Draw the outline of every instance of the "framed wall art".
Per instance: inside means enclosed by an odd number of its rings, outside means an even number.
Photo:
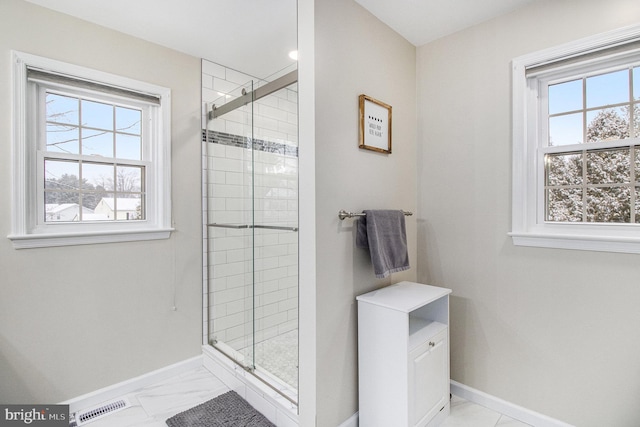
[[[359,126],[359,148],[384,153],[391,154],[392,150],[392,106],[363,94],[359,96],[359,111],[360,115]]]

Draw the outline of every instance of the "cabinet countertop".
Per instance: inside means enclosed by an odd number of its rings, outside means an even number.
[[[412,282],[404,281],[356,297],[358,301],[372,304],[407,313],[449,294],[452,292],[450,289],[428,285]]]

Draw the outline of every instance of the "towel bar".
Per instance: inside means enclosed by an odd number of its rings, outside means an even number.
[[[365,216],[367,215],[363,212],[361,213],[357,213],[349,212],[344,210],[340,210],[338,214],[339,219],[342,220],[349,218]],[[403,214],[406,216],[411,216],[414,214],[411,212],[402,210]]]

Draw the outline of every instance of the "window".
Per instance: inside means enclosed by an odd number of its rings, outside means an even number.
[[[609,72],[577,78],[571,75],[570,80],[550,81],[539,79],[542,90],[543,114],[548,125],[547,138],[540,148],[544,161],[545,171],[544,194],[545,205],[544,220],[550,222],[624,223],[640,223],[640,198],[636,197],[640,190],[640,151],[636,145],[640,132],[640,69],[637,63]]]
[[[9,237],[16,248],[22,248],[168,238],[170,231],[170,90],[161,87],[14,51],[14,145],[13,230]]]
[[[513,63],[513,156],[513,226],[511,234],[516,245],[604,251],[640,253],[640,28],[632,27],[609,33],[515,59]]]

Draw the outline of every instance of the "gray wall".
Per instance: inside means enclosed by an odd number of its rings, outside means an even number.
[[[0,403],[59,402],[199,354],[202,328],[201,174],[199,131],[200,115],[200,60],[18,0],[1,0],[0,5],[0,181],[0,236]],[[6,235],[10,234],[11,128],[11,92],[10,49],[48,57],[172,88],[172,117],[173,214],[176,231],[169,240],[39,249],[14,250]],[[176,311],[171,311],[175,299]]]
[[[356,295],[401,280],[415,280],[452,288],[452,379],[540,412],[582,426],[637,425],[637,402],[640,397],[639,285],[640,258],[631,255],[514,247],[507,236],[511,219],[511,121],[510,62],[511,58],[639,21],[640,5],[636,0],[588,0],[538,1],[525,9],[430,43],[417,50],[352,1],[326,0],[315,3],[317,286],[316,395],[318,427],[337,426],[357,410]],[[175,232],[169,240],[15,251],[7,238],[0,239],[0,402],[57,402],[199,354],[201,327],[201,268],[199,108],[200,60],[17,0],[0,1],[0,179],[10,183],[10,49],[16,49],[167,86],[173,89],[173,191]],[[366,253],[354,247],[354,220],[338,221],[338,209],[359,210],[369,208],[404,208],[420,213],[407,221],[412,269],[383,280],[375,279]],[[357,149],[357,98],[362,92],[393,105],[394,154],[384,155]],[[10,189],[7,184],[0,191],[0,236],[10,234]],[[175,299],[178,311],[170,311]]]
[[[352,0],[323,0],[315,2],[315,66],[316,128],[315,149],[316,162],[317,340],[317,425],[321,427],[335,427],[357,411],[357,316],[355,296],[388,284],[416,278],[416,217],[407,217],[407,231],[412,269],[381,280],[375,278],[367,252],[354,246],[355,219],[339,220],[336,215],[340,209],[355,211],[378,208],[416,210],[416,119],[415,48]],[[358,149],[358,96],[363,93],[393,106],[393,154],[387,155]]]
[[[452,288],[451,373],[454,380],[531,409],[579,426],[637,426],[639,421],[640,379],[640,282],[640,257],[636,255],[515,247],[507,235],[511,225],[511,87],[510,61],[515,57],[640,21],[640,3],[635,0],[567,0],[559,1],[537,1],[526,8],[417,48],[419,132],[418,180],[419,210],[418,251],[419,281]]]

